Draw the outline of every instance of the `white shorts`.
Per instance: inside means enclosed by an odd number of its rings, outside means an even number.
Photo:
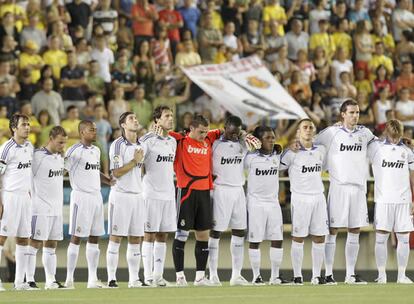
[[[316,195],[308,195],[292,193],[291,198],[291,206],[292,228],[292,236],[297,237],[306,237],[310,234],[316,236],[323,236],[329,234],[326,200],[324,194]]]
[[[246,201],[243,187],[233,187],[229,186],[215,185],[213,193],[213,230],[222,232],[228,229],[245,230],[247,226],[247,218]]]
[[[56,241],[63,240],[63,216],[33,215],[32,218],[31,230],[32,230],[31,238],[35,240],[42,241],[52,240]]]
[[[391,232],[409,232],[413,231],[413,219],[410,213],[411,211],[411,204],[390,204],[376,203],[375,207],[374,226],[376,230],[381,230]]]
[[[10,237],[30,238],[31,233],[30,225],[31,223],[31,199],[29,193],[25,194],[15,193],[3,191],[1,193],[2,197],[3,209],[3,213],[0,225],[0,235]]]
[[[70,214],[69,233],[73,236],[79,237],[100,236],[105,234],[104,225],[104,213],[102,196],[100,192],[90,193],[83,192],[72,190],[70,197]]]
[[[366,192],[364,188],[360,186],[350,185],[339,185],[330,183],[328,198],[328,212],[329,226],[335,228],[356,228],[368,226],[369,224],[367,205],[366,196]]]
[[[111,190],[108,201],[109,206],[108,209],[108,234],[119,236],[144,236],[144,230],[145,210],[143,198],[141,194],[124,193]]]
[[[279,240],[283,240],[283,219],[280,205],[276,201],[275,203],[265,202],[258,202],[248,198],[248,241],[252,243],[259,243],[265,240],[269,240],[274,241]]]
[[[145,232],[175,232],[177,228],[177,217],[176,204],[174,200],[165,200],[145,199],[145,213],[146,211],[145,220],[145,224],[144,228]]]

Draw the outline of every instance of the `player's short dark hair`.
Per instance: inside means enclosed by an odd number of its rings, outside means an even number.
[[[60,126],[55,126],[50,130],[49,135],[49,137],[54,138],[55,138],[60,135],[66,137],[67,135],[67,134],[64,128]]]
[[[160,105],[155,108],[152,115],[152,118],[154,122],[158,122],[156,121],[161,118],[163,111],[171,111],[172,113],[172,109],[169,107],[165,105]]]
[[[89,120],[83,120],[79,123],[78,128],[78,129],[79,135],[83,129],[84,130],[87,127],[93,125],[93,121]]]
[[[121,129],[122,131],[123,129],[121,125],[126,122],[127,117],[130,115],[135,114],[134,112],[128,111],[123,113],[122,113],[119,118],[119,122],[118,122]]]
[[[72,105],[68,106],[68,108],[66,109],[66,113],[68,113],[72,110],[74,109],[78,109],[77,106],[73,105]]]
[[[355,100],[351,99],[346,99],[348,100],[345,100],[342,104],[340,108],[340,113],[345,113],[347,110],[348,106],[358,106],[358,104]]]
[[[253,136],[254,136],[260,140],[261,142],[265,132],[274,132],[274,131],[271,127],[267,126],[259,126],[255,128],[253,132]]]
[[[199,127],[201,125],[206,127],[209,126],[209,120],[205,117],[203,115],[197,114],[195,115],[194,115],[190,124],[190,126],[194,127],[195,128]]]
[[[225,126],[230,126],[241,127],[242,125],[242,120],[237,116],[231,115],[227,117],[225,121]]]
[[[18,126],[18,124],[21,119],[25,121],[29,121],[29,117],[23,114],[13,114],[11,118],[10,119],[9,124],[9,128],[11,132],[12,135],[14,135],[14,133],[13,129],[16,129]]]

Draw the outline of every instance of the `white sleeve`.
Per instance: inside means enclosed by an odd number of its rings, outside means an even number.
[[[367,156],[370,162],[373,163],[375,155],[379,147],[379,145],[378,141],[372,141],[368,144],[367,151]]]
[[[0,146],[0,161],[6,164],[8,163],[10,153],[10,149],[7,144],[9,142],[7,142]]]
[[[366,128],[364,128],[364,130],[367,136],[368,142],[369,143],[376,139],[376,136],[374,135],[370,129]]]
[[[323,130],[316,136],[315,140],[315,144],[317,145],[321,145],[328,149],[331,142],[333,138],[333,127],[328,127]]]
[[[412,150],[408,148],[407,151],[408,149],[408,154],[407,158],[408,162],[408,166],[410,170],[414,170],[414,154]]]
[[[110,170],[112,170],[120,168],[125,164],[123,164],[124,162],[123,157],[121,152],[122,148],[122,142],[116,141],[115,141],[111,144],[109,152],[110,167]]]
[[[286,149],[282,154],[280,160],[280,170],[287,170],[291,165],[295,156],[294,152],[290,151],[292,150]]]
[[[252,158],[250,154],[247,154],[245,158],[244,159],[244,169],[247,170],[248,170],[251,164],[251,160]]]

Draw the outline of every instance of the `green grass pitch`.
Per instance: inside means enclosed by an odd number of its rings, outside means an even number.
[[[365,286],[349,286],[341,284],[337,286],[313,286],[306,284],[302,286],[261,286],[231,287],[226,284],[222,287],[211,287],[197,288],[193,287],[181,288],[149,288],[127,289],[125,283],[121,283],[119,289],[86,289],[86,283],[76,283],[76,290],[28,291],[13,291],[10,284],[4,284],[8,291],[0,293],[0,303],[29,303],[33,304],[40,303],[107,303],[118,304],[127,303],[156,304],[160,303],[167,304],[179,303],[204,304],[235,303],[240,304],[245,303],[254,304],[277,303],[287,304],[292,303],[298,304],[309,303],[353,304],[361,303],[365,304],[394,303],[402,304],[407,303],[414,303],[414,286],[391,283],[384,285],[369,284]]]

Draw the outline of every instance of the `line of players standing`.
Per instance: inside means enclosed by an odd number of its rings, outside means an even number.
[[[111,178],[100,173],[100,150],[92,144],[96,138],[96,126],[91,121],[82,121],[79,126],[81,141],[68,149],[64,158],[62,154],[68,137],[61,127],[53,127],[47,147],[34,151],[27,139],[31,127],[26,116],[14,115],[9,124],[14,136],[0,148],[3,214],[0,226],[0,251],[7,237],[16,237],[16,290],[37,289],[34,277],[37,250],[43,246],[42,260],[46,276],[45,289],[74,288],[74,276],[81,239],[87,237],[88,288],[104,287],[97,277],[99,257],[98,237],[104,234],[104,215],[100,188],[101,182],[111,185],[108,214],[108,232],[110,236],[107,252],[108,287],[117,288],[116,274],[122,237],[127,237],[128,288],[169,285],[163,278],[167,233],[176,232],[173,244],[173,256],[177,277],[176,286],[187,286],[184,271],[184,248],[190,230],[195,230],[196,286],[221,286],[217,271],[220,233],[231,227],[232,276],[229,285],[250,285],[242,276],[245,230],[249,244],[249,257],[253,273],[253,285],[265,285],[260,273],[260,242],[270,240],[271,277],[268,284],[302,284],[303,238],[312,235],[312,285],[336,284],[332,272],[337,230],[343,227],[349,228],[345,251],[347,284],[367,284],[354,271],[359,249],[359,229],[368,224],[366,197],[367,156],[372,163],[375,180],[375,226],[377,231],[375,250],[378,269],[378,283],[386,283],[387,240],[391,231],[397,232],[398,283],[413,283],[405,274],[409,254],[408,233],[414,228],[411,219],[411,172],[414,168],[412,151],[401,142],[402,124],[394,120],[387,123],[385,140],[376,139],[368,129],[358,125],[359,109],[355,101],[347,100],[341,107],[342,123],[325,129],[314,140],[315,127],[310,119],[303,119],[298,124],[298,142],[282,154],[279,146],[275,145],[275,134],[270,127],[257,127],[252,135],[241,132],[241,120],[233,115],[227,119],[224,131],[208,129],[208,121],[202,116],[195,116],[187,135],[173,132],[173,115],[168,107],[158,107],[154,112],[154,130],[138,140],[139,123],[133,113],[125,112],[118,121],[123,133],[110,147]],[[292,231],[292,245],[291,254],[294,277],[292,283],[285,280],[278,274],[282,259],[283,222],[278,198],[279,170],[288,170],[291,185]],[[71,239],[67,252],[67,275],[64,287],[56,279],[56,245],[62,238],[63,169],[68,171],[72,189],[70,208],[70,228]],[[325,168],[330,172],[330,186],[327,204],[320,172]],[[144,267],[144,283],[138,277],[141,255]],[[247,193],[242,189],[245,182],[244,170],[247,170]],[[206,278],[205,271],[208,257],[210,278]],[[175,199],[174,170],[177,178],[177,195]],[[214,183],[213,202],[211,207],[210,192]],[[320,275],[325,260],[325,278]]]

